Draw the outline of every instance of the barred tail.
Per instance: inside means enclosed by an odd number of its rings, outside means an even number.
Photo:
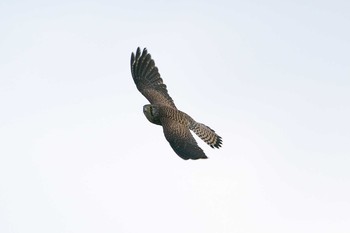
[[[217,148],[221,147],[222,143],[222,138],[218,135],[216,134],[214,130],[213,130],[209,127],[201,123],[193,122],[192,123],[190,126],[190,129],[199,137],[210,146],[213,148]]]

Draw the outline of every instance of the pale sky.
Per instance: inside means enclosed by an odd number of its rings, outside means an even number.
[[[350,233],[350,30],[350,1],[133,1],[4,1],[0,6],[0,233],[89,233],[102,232],[135,233],[140,232],[165,233],[311,233]],[[200,145],[210,159],[185,162],[175,154],[164,137],[161,127],[149,123],[142,112],[142,105],[149,103],[136,89],[130,73],[130,55],[138,46],[147,48],[154,59],[169,92],[179,109],[212,128],[223,138],[223,148],[214,150],[199,140]]]

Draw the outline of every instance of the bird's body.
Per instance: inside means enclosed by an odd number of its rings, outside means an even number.
[[[213,148],[219,148],[222,143],[221,137],[216,134],[214,130],[203,124],[199,123],[194,120],[187,114],[177,109],[172,99],[168,93],[166,86],[161,78],[157,68],[151,56],[145,48],[141,54],[140,48],[138,48],[135,55],[132,52],[131,61],[131,70],[134,81],[138,89],[151,103],[144,106],[143,111],[146,117],[151,123],[163,126],[163,131],[166,138],[175,152],[182,158],[186,160],[191,159],[208,158],[203,151],[198,145],[190,131],[191,130],[204,141]]]

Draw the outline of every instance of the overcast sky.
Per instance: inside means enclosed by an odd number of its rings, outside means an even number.
[[[139,232],[170,233],[271,233],[350,232],[350,29],[350,1],[189,1],[74,1],[12,1],[2,0],[0,7],[0,233],[89,233],[102,232],[135,233]],[[184,161],[175,154],[164,137],[161,127],[149,123],[142,112],[142,106],[148,102],[136,89],[130,73],[130,55],[138,46],[148,48],[176,105],[195,119],[213,128],[223,139],[223,148],[214,150],[199,140],[200,145],[208,156],[208,160]]]

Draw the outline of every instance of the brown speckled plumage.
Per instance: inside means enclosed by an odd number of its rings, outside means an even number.
[[[143,107],[144,114],[150,122],[162,126],[165,137],[175,152],[183,159],[193,159],[208,158],[203,151],[198,145],[195,139],[192,135],[190,131],[191,130],[206,143],[213,148],[219,148],[222,144],[222,138],[216,134],[214,130],[203,124],[197,122],[185,113],[177,109],[172,99],[168,93],[167,89],[150,54],[149,54],[145,48],[142,52],[138,47],[136,54],[132,53],[131,58],[131,73],[138,90],[144,95],[151,104],[148,104]]]

